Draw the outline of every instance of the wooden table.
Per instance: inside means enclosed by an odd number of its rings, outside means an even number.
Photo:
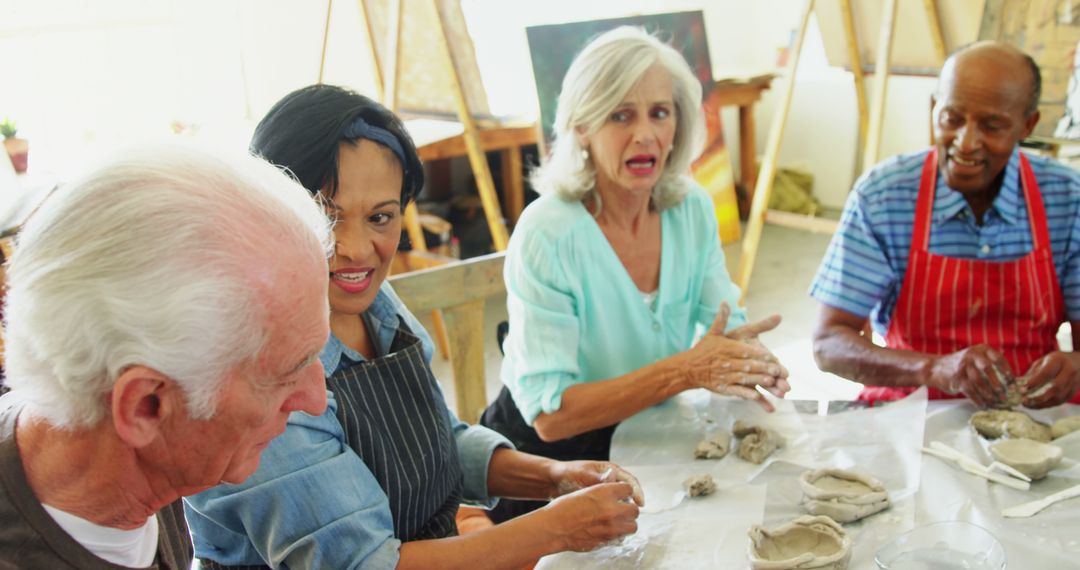
[[[1061,465],[1025,492],[986,481],[918,451],[933,441],[941,441],[986,464],[992,461],[985,444],[966,423],[976,408],[966,400],[926,401],[924,391],[882,407],[864,408],[837,401],[821,407],[815,402],[777,401],[777,412],[766,415],[756,403],[712,396],[702,391],[689,391],[623,421],[613,435],[610,458],[638,476],[645,490],[646,506],[638,520],[639,534],[602,551],[586,554],[559,554],[542,559],[538,569],[609,570],[613,568],[746,568],[747,529],[751,523],[774,527],[802,514],[799,476],[807,469],[830,466],[863,471],[883,481],[893,503],[889,510],[845,526],[854,541],[850,569],[874,568],[874,552],[912,527],[950,520],[970,521],[991,531],[1004,546],[1010,568],[1075,568],[1080,546],[1080,519],[1075,515],[1079,499],[1059,503],[1030,518],[1002,518],[1001,509],[1045,496],[1080,483],[1080,432],[1053,441],[1066,453]],[[727,429],[738,419],[769,427],[784,436],[786,444],[761,466],[739,460],[734,449],[720,461],[692,460],[692,450],[702,438]],[[720,489],[712,496],[687,501],[672,493],[688,475],[711,473]],[[1080,406],[1068,405],[1029,412],[1043,422],[1080,413]]]

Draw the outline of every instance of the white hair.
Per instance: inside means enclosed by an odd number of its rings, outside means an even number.
[[[8,272],[5,351],[8,386],[27,403],[26,412],[60,428],[85,428],[98,424],[109,412],[108,394],[119,375],[134,364],[149,367],[175,380],[185,394],[189,415],[196,420],[213,417],[221,381],[241,364],[253,362],[266,342],[266,290],[254,286],[253,267],[272,265],[280,252],[328,254],[331,242],[330,222],[308,192],[277,168],[248,154],[214,153],[185,146],[154,144],[107,161],[52,193],[20,232]]]
[[[692,186],[686,175],[691,163],[700,153],[704,142],[704,121],[701,109],[702,91],[700,83],[678,51],[637,27],[623,26],[602,34],[588,44],[572,63],[563,81],[555,119],[553,148],[546,162],[535,170],[530,180],[539,193],[554,193],[569,201],[583,200],[595,188],[595,169],[583,155],[577,131],[589,136],[598,131],[627,94],[653,65],[659,63],[669,72],[672,80],[676,125],[673,147],[652,195],[654,209],[661,210],[679,204]]]

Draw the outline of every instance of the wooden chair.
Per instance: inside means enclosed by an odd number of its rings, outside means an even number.
[[[503,279],[504,253],[499,252],[455,263],[393,276],[388,279],[400,298],[413,313],[441,310],[445,320],[449,341],[458,417],[469,423],[476,423],[487,404],[484,364],[484,306],[487,298],[505,291]]]

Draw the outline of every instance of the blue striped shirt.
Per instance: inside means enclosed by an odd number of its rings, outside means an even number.
[[[876,332],[884,335],[898,298],[907,266],[913,231],[915,208],[922,168],[929,149],[885,160],[859,179],[849,196],[837,231],[833,237],[810,290],[810,296],[825,304],[870,319]],[[1006,167],[1002,188],[983,218],[983,225],[977,225],[974,214],[962,195],[947,186],[943,176],[938,176],[930,230],[929,252],[943,256],[990,261],[1010,261],[1024,256],[1032,250],[1031,232],[1019,177],[1019,151],[1013,153]],[[1080,320],[1080,173],[1054,160],[1044,157],[1028,156],[1043,198],[1056,272],[1064,295],[1069,320]]]

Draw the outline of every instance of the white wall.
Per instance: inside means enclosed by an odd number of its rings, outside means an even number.
[[[170,126],[175,120],[193,127],[194,135],[245,147],[253,125],[277,99],[292,90],[317,81],[327,4],[308,0],[112,0],[88,2],[84,0],[0,0],[0,56],[4,65],[0,81],[0,116],[17,119],[21,135],[31,141],[31,172],[44,170],[59,177],[88,152],[96,153],[135,140],[172,136]],[[356,2],[337,1],[327,57],[327,80],[345,84],[369,93],[373,91],[370,56],[361,34],[362,26]]]
[[[673,0],[662,2],[651,0],[622,0],[615,2],[584,2],[580,0],[546,0],[542,2],[493,0],[462,0],[494,112],[508,114],[534,113],[537,106],[524,31],[525,26],[653,13],[703,9],[715,77],[742,76],[775,70],[779,50],[789,44],[801,17],[802,0]],[[780,164],[806,166],[815,176],[815,193],[826,206],[841,207],[854,180],[858,121],[852,74],[828,65],[817,22],[812,18],[803,50],[798,77],[779,158]],[[894,76],[889,83],[881,157],[912,151],[928,145],[929,97],[936,81],[930,78]],[[757,155],[763,153],[786,80],[779,77],[755,108]],[[724,110],[725,134],[736,170],[739,162],[736,109]],[[873,93],[873,80],[867,81],[868,97]]]
[[[61,170],[86,152],[152,136],[169,136],[172,121],[198,126],[197,135],[244,146],[255,121],[283,94],[317,80],[326,9],[325,1],[297,0],[0,0],[0,56],[5,64],[0,79],[0,117],[11,116],[19,121],[22,135],[31,140],[31,169]],[[536,102],[524,28],[532,25],[670,11],[704,10],[715,77],[742,75],[774,69],[778,50],[787,45],[800,16],[802,0],[462,0],[493,111],[500,114],[535,115]],[[808,36],[780,159],[782,164],[806,163],[816,177],[815,192],[826,205],[841,206],[853,179],[857,122],[850,74],[827,66],[816,23]],[[347,85],[369,94],[375,93],[370,55],[356,1],[334,1],[325,81]],[[927,102],[934,80],[922,78],[894,78],[890,83],[882,156],[914,150],[927,144]],[[779,79],[756,107],[757,152],[762,153],[785,79]],[[738,165],[735,110],[725,112],[725,131]]]

